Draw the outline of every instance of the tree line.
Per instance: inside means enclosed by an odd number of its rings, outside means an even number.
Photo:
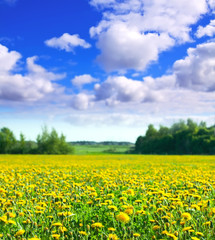
[[[205,122],[201,122],[198,124],[189,118],[186,122],[182,120],[174,124],[170,127],[160,126],[158,130],[151,124],[149,125],[147,130],[144,136],[139,136],[135,143],[135,153],[144,154],[203,154],[210,155],[215,154],[215,126],[207,127]]]
[[[14,134],[9,128],[5,127],[1,128],[0,133],[0,154],[66,154],[73,153],[74,149],[71,145],[66,142],[66,138],[62,133],[60,136],[54,128],[50,131],[48,129],[45,125],[42,129],[42,133],[37,136],[36,142],[32,141],[27,141],[24,135],[21,132],[19,139],[17,140]]]

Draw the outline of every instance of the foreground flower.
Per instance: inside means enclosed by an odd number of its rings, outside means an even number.
[[[117,220],[118,220],[124,223],[126,223],[130,221],[130,218],[126,213],[122,212],[121,212],[116,216]]]
[[[60,237],[60,235],[58,234],[52,234],[52,237],[55,239],[59,239]]]
[[[94,223],[90,226],[93,228],[100,228],[105,227],[101,224],[103,223],[95,222],[97,223]]]
[[[182,214],[182,218],[186,221],[191,220],[191,215],[188,213],[186,212]]]
[[[85,236],[87,236],[87,233],[84,231],[79,231],[79,234]]]
[[[108,240],[118,240],[119,239],[117,235],[115,234],[109,234],[108,236]]]
[[[21,230],[17,231],[15,235],[14,234],[15,237],[23,235],[25,232],[25,230]]]

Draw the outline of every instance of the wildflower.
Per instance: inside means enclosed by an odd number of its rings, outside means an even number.
[[[57,223],[53,223],[52,226],[62,226],[62,223],[58,222]]]
[[[124,212],[129,215],[132,215],[133,213],[133,206],[131,206],[127,207],[127,208]]]
[[[119,239],[117,235],[115,234],[109,234],[108,236],[108,240],[118,240]]]
[[[93,228],[100,228],[105,227],[101,224],[103,223],[95,222],[97,223],[94,223],[90,226]]]
[[[3,223],[7,223],[7,216],[5,215],[1,217],[0,216],[0,221],[5,222]]]
[[[111,205],[107,207],[111,210],[117,211],[119,209],[116,207],[117,206]]]
[[[79,234],[85,236],[87,236],[87,233],[84,231],[79,231]]]
[[[116,229],[111,227],[107,229],[110,231],[116,231]]]
[[[15,235],[14,234],[15,237],[23,235],[25,232],[25,230],[21,230],[17,231]]]
[[[128,189],[127,192],[127,194],[134,196],[134,190],[132,189]]]
[[[191,216],[190,213],[185,212],[185,213],[182,214],[182,218],[186,221],[191,220]]]
[[[52,234],[52,237],[55,239],[59,239],[60,237],[60,235],[58,234]]]
[[[195,234],[198,236],[203,236],[205,235],[201,232],[196,232]]]
[[[16,225],[16,222],[12,220],[8,220],[7,224],[8,223],[11,224]]]
[[[126,223],[130,221],[130,218],[126,213],[122,212],[121,212],[116,216],[117,220],[118,220],[124,223]]]
[[[211,222],[209,221],[202,224],[204,225],[202,226],[207,225],[205,226],[210,226],[211,224]]]
[[[160,229],[160,226],[156,225],[152,227],[153,230],[157,230]]]
[[[188,231],[192,229],[192,227],[186,227],[182,229],[183,233],[185,231]]]
[[[66,228],[62,226],[59,228],[60,233],[61,231],[62,233],[67,231],[67,228]]]
[[[173,234],[167,233],[166,235],[173,239],[173,240],[177,240],[179,238],[177,237]]]
[[[135,237],[139,237],[142,236],[138,233],[134,233],[133,236]]]

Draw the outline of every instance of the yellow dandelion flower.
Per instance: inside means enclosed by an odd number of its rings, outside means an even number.
[[[53,223],[52,226],[60,226],[58,227],[62,226],[62,223],[58,222],[57,223]]]
[[[160,229],[160,226],[156,225],[152,227],[153,230],[157,230]]]
[[[79,234],[85,236],[87,236],[87,233],[84,231],[79,231]]]
[[[107,229],[110,231],[116,231],[116,229],[111,227]]]
[[[186,221],[191,220],[191,217],[190,213],[184,212],[186,213],[182,213],[182,218]]]
[[[186,227],[182,229],[183,233],[185,231],[188,231],[192,229],[192,227]]]
[[[203,236],[205,235],[201,232],[196,232],[195,234],[198,236]]]
[[[116,217],[118,221],[122,221],[120,222],[126,223],[130,221],[130,217],[125,213],[124,212],[120,212]]]
[[[135,237],[139,237],[142,236],[138,233],[134,233],[133,236]]]
[[[90,226],[93,228],[100,228],[105,227],[101,224],[103,223],[95,222],[97,223],[94,223]]]
[[[25,230],[21,230],[17,231],[15,235],[14,234],[15,237],[23,235],[25,232]]]
[[[55,239],[59,239],[60,237],[60,235],[58,234],[52,234],[52,237]]]
[[[118,240],[119,239],[117,235],[115,234],[109,234],[108,236],[108,240]]]

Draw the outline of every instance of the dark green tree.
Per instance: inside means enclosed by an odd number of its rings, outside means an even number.
[[[73,147],[66,142],[66,139],[64,135],[62,134],[59,136],[54,127],[50,133],[45,125],[42,129],[42,133],[37,136],[37,143],[38,147],[37,148],[37,152],[40,154],[64,154],[73,153],[74,151]]]
[[[12,152],[15,147],[16,141],[16,139],[12,131],[8,128],[5,127],[0,130],[0,153],[5,154],[13,153]]]

